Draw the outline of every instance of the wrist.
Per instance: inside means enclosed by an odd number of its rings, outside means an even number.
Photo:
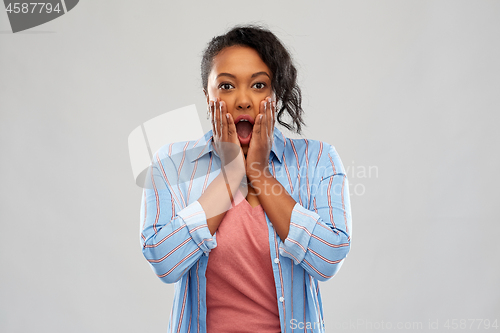
[[[223,177],[225,181],[231,185],[237,184],[241,183],[242,180],[245,176],[245,171],[239,168],[230,168],[224,167],[218,176]]]
[[[228,177],[233,178],[231,179],[238,178],[240,181],[246,174],[244,158],[242,156],[238,155],[237,157],[233,159],[230,163],[225,164],[221,164],[221,172],[225,173]]]
[[[255,165],[247,169],[247,177],[249,181],[249,182],[258,181],[263,181],[266,179],[270,178],[274,178],[270,172],[268,166],[266,167],[255,167]]]

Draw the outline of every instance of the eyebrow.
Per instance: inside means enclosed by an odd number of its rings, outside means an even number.
[[[268,73],[261,71],[262,72],[258,72],[251,75],[251,78],[253,78],[260,75],[265,75],[269,77],[269,79],[271,79]],[[222,76],[227,76],[232,78],[235,79],[237,78],[233,75],[229,73],[221,73],[217,75],[216,79],[217,79]]]

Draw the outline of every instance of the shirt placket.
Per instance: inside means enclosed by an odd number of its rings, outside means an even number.
[[[281,279],[282,272],[280,272],[281,266],[281,261],[279,256],[279,252],[276,251],[277,241],[276,231],[275,230],[266,213],[265,217],[267,222],[269,239],[270,254],[273,270],[273,274],[275,283],[277,299],[279,311],[280,323],[281,328],[282,332],[286,332],[285,313],[286,310],[284,306],[285,300],[284,290],[284,286],[282,286]]]

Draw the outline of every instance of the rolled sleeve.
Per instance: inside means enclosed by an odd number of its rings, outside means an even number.
[[[178,213],[178,215],[185,223],[192,238],[200,248],[205,254],[217,246],[215,234],[211,236],[208,226],[206,222],[207,221],[205,213],[201,205],[198,201],[194,201]]]
[[[287,237],[284,242],[280,244],[280,254],[293,260],[295,264],[299,264],[304,259],[310,240],[314,228],[320,216],[314,212],[308,210],[298,203],[297,202],[292,211],[289,230]]]

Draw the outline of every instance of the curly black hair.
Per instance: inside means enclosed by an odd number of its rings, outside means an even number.
[[[237,45],[250,47],[256,50],[264,62],[272,72],[272,78],[271,82],[272,88],[276,95],[277,103],[277,119],[280,124],[288,129],[301,135],[301,125],[305,125],[302,116],[304,111],[301,106],[302,98],[301,91],[297,83],[297,71],[294,65],[290,54],[278,38],[269,30],[261,26],[253,24],[248,24],[244,25],[237,25],[230,29],[226,34],[212,38],[203,53],[201,65],[201,77],[204,90],[208,92],[208,77],[212,69],[214,57],[221,52],[224,48]],[[282,120],[285,110],[292,119],[292,124],[288,124]]]

